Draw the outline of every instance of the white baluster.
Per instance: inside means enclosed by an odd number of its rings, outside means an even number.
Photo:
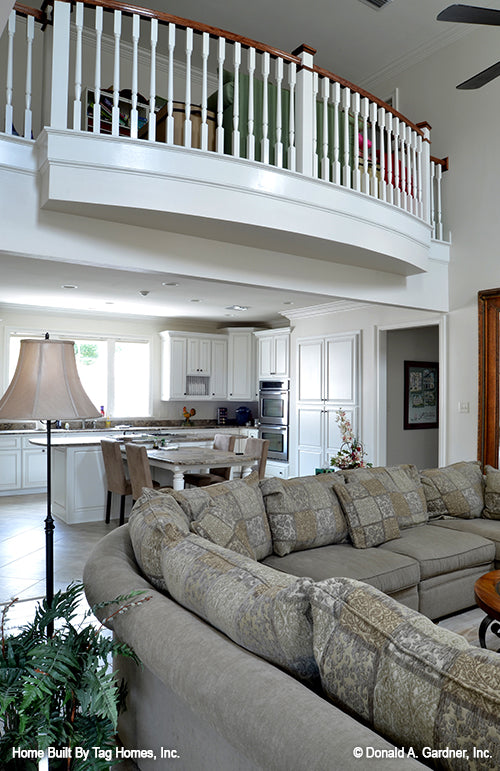
[[[158,39],[158,19],[151,19],[150,42],[151,59],[150,66],[150,92],[148,118],[148,141],[155,141],[156,133],[156,120],[155,116],[156,110],[156,54]]]
[[[276,59],[275,72],[277,91],[276,114],[276,132],[275,155],[275,165],[279,168],[283,168],[283,154],[282,131],[282,91],[283,69],[283,60],[279,57]]]
[[[200,136],[201,140],[201,149],[207,151],[208,149],[208,134],[207,111],[208,85],[208,74],[207,70],[208,66],[209,46],[210,37],[208,32],[204,32],[202,35],[202,92],[201,115],[202,119]]]
[[[32,130],[32,115],[31,106],[32,84],[32,48],[34,36],[34,17],[28,14],[27,19],[27,50],[26,73],[25,102],[24,129],[24,138],[31,138]]]
[[[13,92],[13,45],[16,23],[16,13],[13,9],[9,15],[8,28],[8,45],[7,66],[6,89],[5,125],[5,134],[13,135],[13,108],[12,104]]]
[[[241,43],[237,42],[234,45],[234,55],[233,59],[234,67],[234,88],[233,111],[232,153],[234,157],[240,157],[240,142],[239,119],[239,73],[241,62]]]
[[[436,165],[434,161],[431,161],[430,164],[431,175],[430,192],[430,222],[432,229],[432,236],[436,239],[436,227],[435,204],[435,193]]]
[[[385,108],[381,107],[378,111],[379,139],[379,165],[380,169],[379,188],[379,198],[384,201],[386,200],[386,194],[387,190],[386,177],[385,148],[385,138],[386,116]]]
[[[394,170],[394,189],[393,204],[400,208],[401,203],[400,175],[399,152],[399,120],[395,115],[393,118],[393,130],[394,142],[393,146],[394,152],[393,166]]]
[[[387,145],[387,179],[386,200],[393,205],[394,199],[394,162],[393,139],[393,115],[391,112],[387,112],[386,117]]]
[[[328,129],[328,102],[330,82],[327,77],[323,77],[321,83],[322,102],[323,112],[322,130],[323,134],[321,169],[321,178],[324,180],[329,180],[329,167],[328,146],[329,142]]]
[[[332,169],[332,181],[337,184],[341,184],[341,166],[339,158],[339,153],[340,149],[339,144],[339,108],[341,97],[340,85],[337,81],[332,84],[333,108],[333,146]]]
[[[436,237],[438,241],[443,239],[442,209],[442,166],[439,162],[435,167],[436,173]]]
[[[361,176],[359,166],[359,125],[360,103],[360,95],[358,92],[354,92],[351,97],[351,107],[353,114],[353,188],[356,190],[360,190],[361,184]]]
[[[313,108],[313,127],[312,142],[313,140],[312,148],[313,162],[312,175],[314,178],[318,176],[319,165],[318,161],[317,130],[317,98],[319,90],[318,74],[314,71],[313,76],[313,102],[312,100]]]
[[[186,30],[186,74],[185,97],[185,110],[184,133],[184,146],[190,148],[192,145],[192,123],[190,115],[191,115],[191,62],[193,47],[193,29],[188,27]]]
[[[400,121],[399,127],[400,149],[400,177],[401,197],[400,206],[405,209],[407,208],[407,180],[406,157],[406,142],[405,144],[406,127],[403,121]]]
[[[295,135],[295,98],[296,76],[296,62],[290,62],[288,70],[289,91],[290,95],[289,100],[289,136],[288,159],[288,166],[289,170],[294,171],[296,170],[296,158]]]
[[[406,126],[405,134],[406,142],[407,171],[407,204],[406,209],[412,213],[413,205],[412,189],[414,184],[414,180],[412,172],[412,157],[411,153],[412,133],[410,126]]]
[[[417,215],[417,179],[416,156],[416,133],[408,126],[409,132],[409,156],[410,178],[410,212]]]
[[[254,76],[256,63],[255,54],[256,53],[254,48],[250,47],[248,50],[248,82],[249,86],[248,97],[248,122],[247,145],[247,157],[250,161],[255,159],[255,145],[254,122]]]
[[[103,24],[103,8],[96,5],[95,12],[96,51],[95,60],[95,72],[94,95],[93,122],[93,133],[100,133],[100,115],[101,111],[100,107],[101,89],[101,47]]]
[[[370,195],[376,198],[378,195],[377,161],[376,154],[376,136],[377,114],[377,104],[371,101],[370,106],[371,141],[372,142],[371,153],[370,182]]]
[[[75,9],[76,42],[75,55],[75,76],[74,89],[73,118],[73,130],[81,130],[82,126],[81,121],[82,106],[81,102],[82,82],[82,39],[84,12],[84,6],[82,2],[77,2]]]
[[[220,37],[218,41],[218,89],[217,112],[216,146],[216,151],[221,154],[224,153],[224,138],[223,115],[223,72],[225,56],[225,38]]]
[[[369,101],[367,97],[364,97],[361,102],[362,131],[363,139],[363,170],[361,182],[361,190],[365,193],[369,193],[369,179],[368,164],[369,158],[368,135]]]
[[[417,191],[418,205],[416,213],[420,218],[424,218],[423,199],[423,191],[422,168],[422,152],[423,140],[420,134],[416,138],[416,157],[417,179]]]
[[[137,138],[138,134],[138,113],[137,106],[138,100],[137,96],[138,88],[138,49],[140,33],[140,17],[138,14],[134,14],[132,24],[132,41],[133,45],[132,68],[132,94],[131,99],[132,103],[130,119],[130,134],[131,138]]]
[[[174,82],[173,78],[174,74],[174,56],[176,29],[175,24],[169,22],[168,41],[168,49],[169,53],[168,58],[169,62],[168,67],[167,109],[166,143],[169,144],[174,144],[174,124],[173,109],[174,87]]]
[[[343,91],[343,100],[344,130],[344,135],[343,139],[344,143],[344,154],[343,177],[343,185],[350,188],[351,184],[350,150],[349,143],[350,145],[349,114],[351,92],[349,88],[345,87]]]
[[[113,96],[112,119],[112,136],[119,136],[120,120],[119,97],[120,99],[120,48],[122,25],[122,12],[118,10],[114,10],[114,58],[113,81]]]
[[[269,160],[268,115],[268,82],[270,71],[270,56],[268,52],[264,52],[262,58],[263,91],[262,120],[261,160],[264,164],[269,164]]]

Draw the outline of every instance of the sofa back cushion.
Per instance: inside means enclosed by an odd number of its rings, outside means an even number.
[[[481,516],[484,505],[484,487],[480,464],[476,462],[457,462],[446,467],[424,470],[420,472],[430,518],[436,518],[442,516],[455,516],[461,518],[476,518]]]
[[[292,552],[345,541],[347,537],[347,525],[337,497],[333,489],[333,481],[337,474],[326,474],[314,476],[302,477],[285,480],[275,477],[263,480],[260,484],[272,536],[273,552],[281,557]]]
[[[484,481],[485,486],[484,493],[484,508],[482,514],[484,518],[495,520],[500,520],[500,470],[494,468],[486,465]]]
[[[171,540],[164,542],[162,561],[163,574],[167,590],[174,599],[248,650],[302,678],[314,678],[318,675],[312,649],[312,632],[308,594],[313,582],[308,578],[298,578],[275,570],[193,534],[184,537],[178,534]]]
[[[272,541],[257,472],[242,479],[237,479],[200,488],[195,487],[180,491],[172,491],[173,495],[191,522],[191,529],[196,533],[220,545],[257,560],[261,560],[272,553]]]
[[[161,545],[165,537],[172,538],[175,533],[185,535],[189,534],[189,520],[176,501],[171,495],[147,488],[143,488],[143,493],[133,506],[128,523],[129,532],[136,560],[143,573],[152,584],[162,590],[166,589],[161,564]]]
[[[373,587],[348,578],[322,580],[311,589],[315,654],[324,690],[333,701],[359,717],[398,746],[411,746],[420,757],[423,748],[465,750],[471,752],[473,747],[488,749],[493,756],[482,765],[479,760],[477,768],[496,767],[500,759],[500,657],[497,653],[470,646],[463,637],[441,628],[417,612],[405,607]],[[469,761],[462,765],[456,760],[446,760],[446,756],[433,767],[441,768],[470,768]]]

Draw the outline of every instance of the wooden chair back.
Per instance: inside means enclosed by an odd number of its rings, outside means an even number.
[[[246,442],[244,450],[245,454],[253,455],[259,459],[258,472],[260,480],[264,478],[269,446],[269,440],[265,440],[251,437],[249,437]]]
[[[153,488],[153,484],[147,450],[145,446],[128,442],[125,446],[128,467],[132,489],[132,496],[135,502],[141,496],[143,487]]]

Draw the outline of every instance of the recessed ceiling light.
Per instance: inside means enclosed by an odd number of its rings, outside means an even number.
[[[180,285],[176,282],[162,282],[162,285],[165,286],[169,286],[173,287],[178,286]]]
[[[144,297],[146,297],[150,292],[150,290],[139,290],[139,294]]]
[[[197,303],[201,302],[201,300],[199,299],[191,299],[190,302]]]
[[[105,304],[108,305],[114,305],[114,301],[106,301]]]
[[[78,287],[77,285],[71,284],[64,284],[66,285],[61,285],[61,288],[66,289],[77,289]]]
[[[236,304],[231,306],[226,306],[226,310],[243,311],[247,311],[250,307]]]
[[[294,304],[293,301],[285,301],[284,300],[283,305],[292,305]]]

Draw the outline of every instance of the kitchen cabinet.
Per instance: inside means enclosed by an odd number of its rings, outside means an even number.
[[[322,338],[307,338],[297,341],[297,359],[298,363],[297,384],[296,434],[297,438],[297,472],[299,476],[314,474],[316,468],[328,466],[331,458],[341,448],[342,438],[336,419],[338,408],[343,408],[353,427],[354,433],[358,433],[360,407],[359,398],[359,332],[335,335]]]
[[[162,342],[161,355],[161,399],[166,400],[175,400],[184,401],[188,398],[199,400],[225,399],[227,395],[227,336],[167,331],[160,332]]]
[[[5,492],[15,491],[21,488],[22,478],[22,445],[20,436],[7,435],[5,436],[0,436],[0,491]]]
[[[285,479],[289,479],[289,464],[277,461],[268,460],[266,464],[265,477],[279,477]]]
[[[29,442],[29,436],[22,437],[22,490],[31,490],[45,487],[47,482],[47,452],[45,448],[37,448]]]
[[[272,378],[281,379],[289,377],[289,363],[290,329],[284,330],[265,330],[254,333],[258,340],[258,379]]]
[[[15,493],[41,491],[46,487],[46,449],[37,448],[29,444],[29,435],[17,434],[9,434],[0,436],[0,493],[7,494]]]
[[[254,328],[241,328],[237,329],[228,329],[228,372],[227,395],[228,400],[239,401],[254,401],[258,398],[257,389],[257,381],[255,363],[256,340],[254,334]]]

